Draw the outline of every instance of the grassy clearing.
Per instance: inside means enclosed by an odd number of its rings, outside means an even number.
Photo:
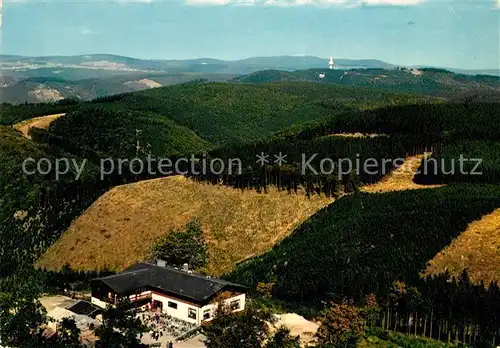
[[[439,274],[447,271],[453,275],[459,275],[465,268],[471,279],[476,282],[483,281],[488,284],[492,281],[500,281],[500,209],[496,209],[493,213],[486,215],[480,219],[469,224],[468,228],[453,241],[450,245],[440,252],[430,261],[425,273],[427,275]]]
[[[105,267],[115,270],[119,270],[141,259],[147,254],[155,240],[164,235],[172,228],[181,228],[192,218],[200,218],[209,246],[209,255],[208,272],[218,274],[231,270],[236,263],[251,256],[265,252],[285,237],[295,228],[319,210],[333,201],[329,198],[316,196],[309,199],[303,194],[290,194],[271,189],[268,194],[260,194],[254,191],[241,191],[226,187],[198,183],[183,177],[178,176],[147,181],[116,187],[99,198],[87,211],[74,221],[68,230],[45,254],[38,262],[37,266],[58,269],[66,262],[73,268],[83,270],[101,269]]]
[[[22,133],[26,138],[30,138],[28,134],[29,130],[34,127],[44,129],[48,129],[49,125],[55,120],[60,117],[65,115],[65,113],[59,113],[61,114],[56,114],[37,117],[22,121],[13,125],[14,128]]]
[[[418,184],[413,181],[415,175],[423,159],[431,154],[426,153],[421,155],[411,156],[406,158],[403,164],[377,183],[362,187],[362,191],[370,193],[378,193],[394,191],[399,191],[411,189],[436,188],[442,185],[424,185]]]

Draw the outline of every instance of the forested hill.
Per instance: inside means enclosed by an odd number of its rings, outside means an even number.
[[[482,334],[496,331],[500,325],[474,308],[461,313],[459,290],[467,294],[467,300],[480,301],[476,308],[497,308],[500,291],[493,287],[489,290],[464,281],[461,288],[443,278],[433,283],[421,281],[418,273],[431,258],[466,228],[468,223],[499,208],[500,146],[499,103],[455,102],[426,94],[445,95],[450,91],[468,93],[467,84],[494,93],[498,91],[498,79],[476,76],[467,81],[443,71],[425,71],[421,74],[405,71],[387,71],[410,79],[402,85],[388,83],[380,88],[370,88],[382,81],[395,81],[389,77],[380,77],[370,85],[359,70],[360,83],[347,86],[334,83],[336,75],[341,82],[350,78],[345,72],[328,70],[320,81],[304,81],[299,73],[272,72],[263,83],[190,83],[101,98],[90,102],[67,101],[50,104],[2,106],[0,134],[0,164],[8,170],[0,171],[0,236],[3,244],[0,253],[0,278],[12,275],[23,266],[31,269],[35,259],[68,228],[69,224],[110,187],[154,177],[148,174],[136,174],[132,167],[101,180],[98,168],[101,158],[144,158],[148,155],[176,158],[202,152],[209,159],[239,158],[245,164],[242,175],[226,171],[204,175],[191,173],[194,181],[219,183],[241,189],[251,188],[264,193],[271,184],[285,190],[338,197],[350,193],[315,214],[274,248],[241,264],[228,276],[251,287],[267,282],[276,297],[302,305],[312,295],[319,299],[346,296],[358,299],[375,292],[387,311],[387,326],[396,327],[411,311],[427,315],[439,332],[451,332],[453,324],[466,336],[465,325],[476,325]],[[358,193],[359,186],[377,181],[394,168],[394,162],[382,161],[424,153],[430,147],[435,158],[454,158],[461,153],[475,159],[478,152],[483,156],[484,175],[474,177],[473,184],[467,175],[426,177],[421,180],[440,180],[451,185],[444,188],[381,194]],[[23,173],[22,164],[27,157],[46,158],[53,164],[56,158],[67,157],[81,163],[84,159],[89,161],[80,179],[76,180],[74,168],[61,181],[49,175]],[[319,155],[309,164],[318,169],[324,159],[336,160],[350,158],[352,162],[369,158],[378,160],[377,174],[370,174],[367,167],[355,169],[333,164],[319,173],[301,172],[302,154]],[[65,112],[45,130],[31,129],[28,140],[10,126],[28,117]],[[402,303],[389,294],[399,280],[422,293],[422,297],[406,297]],[[280,153],[287,154],[285,165],[270,162],[266,165],[257,163],[255,155],[263,152],[271,156]],[[226,214],[234,205],[222,205],[213,196],[211,214]],[[441,78],[440,82],[426,82],[427,75]],[[175,204],[183,195],[177,195],[168,204]],[[318,70],[307,70],[303,74],[319,74]],[[415,300],[421,301],[415,307],[406,307]],[[82,246],[69,245],[69,253]],[[221,237],[214,228],[214,241]],[[98,230],[106,239],[106,229]],[[393,93],[400,90],[417,93]],[[149,219],[146,206],[143,216]],[[195,189],[185,196],[196,195]],[[485,342],[495,340],[490,335]]]
[[[91,104],[115,110],[149,112],[167,117],[192,130],[205,140],[217,145],[223,145],[260,140],[274,133],[298,124],[326,119],[348,111],[357,111],[392,105],[403,105],[436,101],[434,98],[392,93],[366,88],[314,84],[309,82],[292,83],[288,82],[262,85],[215,83],[198,83],[178,85],[97,99]]]
[[[31,129],[31,141],[5,126],[0,134],[0,163],[8,169],[0,177],[2,192],[2,203],[0,210],[2,239],[12,241],[12,248],[0,256],[8,274],[24,261],[31,262],[24,255],[35,256],[58,237],[78,215],[102,193],[110,187],[147,178],[126,173],[100,180],[96,168],[102,158],[130,158],[148,155],[166,157],[214,151],[217,147],[256,142],[292,127],[302,129],[308,124],[335,118],[347,112],[354,113],[379,107],[436,102],[434,98],[384,92],[365,88],[323,85],[302,82],[259,85],[216,83],[197,83],[165,87],[99,99],[90,102],[62,101],[50,104],[2,105],[0,124],[10,126],[25,119],[48,114],[63,113],[67,114],[53,122],[47,130]],[[23,175],[21,168],[23,161],[29,157],[37,158],[48,157],[53,165],[56,157],[72,157],[80,164],[84,159],[88,159],[88,175],[74,182],[74,173],[69,173],[67,181],[43,175]],[[377,154],[401,153],[401,148],[386,141],[377,145]],[[20,234],[29,239],[29,243],[14,245]],[[363,149],[372,145],[363,141],[359,144]],[[347,155],[342,144],[339,156]],[[14,219],[15,214],[21,214],[26,219]],[[252,165],[256,161],[252,154]]]
[[[247,83],[258,83],[304,81],[326,84],[367,87],[402,93],[413,93],[425,95],[431,95],[456,99],[474,96],[493,101],[499,100],[500,92],[500,77],[485,75],[467,75],[454,73],[446,70],[429,68],[417,69],[364,69],[342,70],[332,70],[326,69],[313,69],[293,71],[266,70],[234,78],[233,81]]]
[[[47,169],[50,164],[54,168],[57,158],[66,158],[70,161],[81,163],[83,159],[68,153],[59,148],[38,143],[28,140],[15,130],[9,127],[0,126],[0,162],[2,166],[0,173],[0,239],[2,243],[0,250],[0,275],[3,276],[14,273],[33,262],[39,253],[56,240],[73,218],[79,214],[87,205],[98,197],[109,183],[104,181],[98,181],[99,169],[89,162],[82,170],[78,180],[74,180],[77,174],[75,167],[69,167],[68,173],[55,177],[54,170],[45,175],[36,172],[36,161],[44,159],[45,163],[41,168]],[[27,175],[23,168],[25,159],[34,159],[25,164],[26,171],[33,172],[33,175]],[[81,190],[91,186],[93,190]]]

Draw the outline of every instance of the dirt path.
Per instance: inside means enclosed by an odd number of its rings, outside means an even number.
[[[37,117],[26,120],[13,125],[14,128],[22,133],[26,138],[30,138],[28,134],[29,130],[34,127],[43,129],[47,129],[52,122],[56,119],[60,117],[65,115],[65,112],[60,114],[56,114]]]
[[[422,185],[414,183],[413,179],[423,159],[431,154],[429,153],[407,157],[401,166],[391,172],[391,173],[375,184],[363,186],[360,191],[372,193],[396,191],[399,191],[411,189],[435,188],[443,185]]]

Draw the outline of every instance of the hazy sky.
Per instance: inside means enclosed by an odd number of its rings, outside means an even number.
[[[412,65],[428,65],[470,69],[498,68],[500,63],[500,0],[468,0],[464,1],[422,0],[229,0],[71,1],[4,0],[3,8],[2,49],[3,54],[38,55],[71,55],[95,53],[110,53],[142,58],[174,59],[206,57],[234,60],[247,57],[292,54],[305,54],[326,57],[332,55],[337,58],[374,58],[397,64]]]

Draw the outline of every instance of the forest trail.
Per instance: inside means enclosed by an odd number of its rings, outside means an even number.
[[[455,239],[451,244],[436,255],[428,264],[427,268],[424,273],[426,275],[433,275],[443,273],[448,270],[451,275],[458,276],[465,268],[472,281],[477,282],[483,280],[486,286],[492,281],[500,281],[500,269],[498,266],[500,263],[500,208],[469,224],[468,228]]]
[[[399,191],[413,189],[420,189],[440,187],[444,185],[424,185],[413,182],[414,177],[423,159],[430,156],[430,152],[413,156],[410,156],[405,159],[403,164],[375,184],[367,185],[360,188],[361,191],[371,193],[379,193],[395,191]]]
[[[65,115],[65,113],[61,113],[59,114],[55,114],[37,117],[25,120],[21,122],[14,124],[13,128],[21,132],[26,138],[30,139],[29,134],[29,130],[34,127],[43,129],[47,129],[53,121],[60,117]]]

